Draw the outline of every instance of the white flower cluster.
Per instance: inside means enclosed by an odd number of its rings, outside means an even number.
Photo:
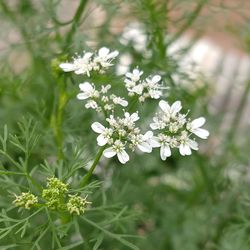
[[[103,155],[108,158],[117,156],[119,161],[123,164],[129,161],[128,150],[134,151],[137,149],[143,152],[151,153],[153,148],[160,148],[160,156],[163,161],[172,154],[171,149],[178,148],[181,155],[191,155],[192,150],[198,150],[198,144],[193,137],[193,134],[203,139],[207,139],[209,132],[201,128],[205,122],[205,118],[201,117],[192,121],[186,115],[181,113],[182,106],[180,101],[175,102],[170,106],[165,100],[160,100],[159,104],[160,110],[153,118],[153,122],[150,125],[151,129],[155,131],[155,136],[152,131],[147,131],[145,134],[141,132],[140,128],[136,126],[135,122],[139,120],[138,112],[131,113],[124,111],[124,117],[115,116],[116,106],[128,107],[128,101],[121,97],[109,93],[111,86],[110,84],[101,85],[100,89],[97,90],[94,83],[84,82],[79,84],[81,92],[76,96],[80,100],[88,100],[84,107],[92,109],[98,112],[103,112],[106,119],[106,124],[105,126],[98,122],[94,122],[91,126],[94,132],[98,133],[97,142],[99,146],[104,147]],[[86,74],[89,76],[91,71],[97,71],[102,74],[106,69],[112,65],[112,60],[119,54],[118,51],[110,52],[109,48],[103,47],[95,54],[88,52],[81,57],[74,58],[73,63],[63,63],[59,65],[65,72],[73,71],[77,74]],[[144,102],[147,98],[158,99],[163,95],[162,91],[164,88],[161,84],[161,75],[155,75],[141,79],[143,72],[136,68],[126,74],[125,85],[129,96],[137,96],[140,102]]]
[[[82,56],[76,55],[78,56],[74,57],[72,62],[61,63],[60,65],[59,65],[62,70],[66,72],[72,72],[72,71],[76,74],[80,74],[90,76],[90,72],[93,71],[97,71],[100,73],[104,73],[106,69],[113,65],[112,60],[118,56],[119,52],[115,50],[115,51],[110,52],[110,49],[106,48],[107,47],[102,47],[95,55],[91,52],[85,52]]]
[[[171,156],[171,149],[178,148],[181,155],[183,156],[187,155],[191,155],[191,150],[198,150],[198,143],[192,138],[192,134],[206,140],[210,133],[206,130],[201,128],[205,122],[205,118],[201,117],[196,119],[192,121],[187,118],[187,114],[180,113],[182,106],[180,101],[175,102],[170,106],[166,101],[162,100],[159,103],[160,111],[153,119],[153,123],[150,124],[151,129],[156,130],[158,133],[155,138],[158,143],[157,147],[160,147],[160,155],[162,160],[166,160],[167,157]]]
[[[156,142],[153,137],[153,132],[149,131],[144,134],[141,133],[140,128],[136,127],[135,122],[139,120],[138,113],[134,113],[130,114],[128,112],[124,112],[124,117],[115,117],[111,114],[106,120],[109,126],[105,127],[98,122],[94,122],[91,126],[94,132],[98,133],[97,142],[99,146],[109,145],[109,147],[105,149],[103,153],[105,157],[109,158],[113,157],[117,155],[119,161],[124,165],[129,160],[129,156],[126,151],[126,147],[133,151],[136,149],[138,149],[143,152],[149,153],[152,152],[152,148],[154,145]]]
[[[139,100],[140,102],[144,102],[146,98],[159,99],[162,95],[162,88],[163,88],[160,83],[161,77],[160,75],[156,75],[151,77],[147,77],[145,80],[141,80],[141,75],[142,77],[143,72],[136,68],[131,72],[129,72],[125,74],[126,78],[124,82],[125,82],[125,86],[130,96],[138,95],[139,96]]]
[[[108,92],[111,88],[111,84],[101,86],[101,90],[99,91],[95,89],[95,85],[88,82],[85,82],[80,84],[79,83],[79,87],[82,92],[77,95],[77,99],[82,100],[89,99],[86,104],[85,107],[88,109],[93,109],[97,111],[97,112],[108,111],[113,111],[114,109],[114,105],[120,105],[124,107],[128,106],[128,102],[123,98],[117,96],[113,94],[109,95],[108,96]]]

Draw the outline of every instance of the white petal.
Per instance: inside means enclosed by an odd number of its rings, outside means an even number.
[[[177,101],[173,103],[170,109],[172,114],[176,114],[177,113],[182,109],[181,102],[179,101]]]
[[[77,99],[82,100],[88,99],[90,96],[90,94],[88,93],[80,93],[77,95]]]
[[[180,144],[179,149],[180,154],[183,156],[187,155],[186,154],[184,144]]]
[[[182,144],[180,145],[180,149],[181,151],[181,147],[182,145],[182,154],[181,152],[180,150],[180,153],[184,156],[187,155],[191,155],[192,152],[191,151],[190,147],[186,144]]]
[[[160,81],[161,80],[161,76],[159,75],[155,75],[154,77],[153,75],[152,82],[156,83]]]
[[[138,113],[134,113],[130,116],[132,121],[136,121],[140,119],[139,118]]]
[[[117,51],[114,51],[107,55],[107,59],[112,59],[118,56],[119,54],[120,53],[116,50]]]
[[[189,139],[188,141],[188,145],[189,145],[191,149],[196,150],[198,150],[198,143],[196,141]]]
[[[90,57],[94,54],[90,52],[88,52],[84,54],[83,59],[87,60],[91,58]]]
[[[109,139],[105,137],[101,134],[97,137],[97,141],[99,146],[103,146],[107,144],[108,140]]]
[[[143,140],[147,140],[153,137],[153,132],[151,131],[147,131],[143,136]]]
[[[105,149],[103,153],[103,155],[107,158],[111,158],[115,156],[116,155],[116,151],[114,151],[112,147]]]
[[[128,102],[125,100],[121,100],[119,103],[120,105],[124,107],[128,106]]]
[[[162,160],[166,160],[167,156],[163,153],[165,153],[164,150],[163,146],[161,146],[160,151],[160,156]]]
[[[84,92],[90,92],[94,90],[93,86],[88,82],[83,82],[85,83],[80,83],[79,86],[80,90]]]
[[[198,128],[202,126],[203,126],[206,120],[204,117],[199,117],[201,118],[198,118],[192,121],[191,124],[192,128],[195,128],[193,129]]]
[[[209,135],[209,131],[208,131],[204,129],[198,128],[192,131],[192,132],[199,137],[203,139],[207,139]]]
[[[71,63],[63,63],[58,66],[64,71],[67,72],[74,71],[75,69],[75,65]]]
[[[92,130],[95,132],[100,134],[101,133],[105,130],[105,127],[101,124],[98,122],[94,122],[91,126]]]
[[[128,161],[129,161],[129,155],[125,152],[127,151],[123,150],[122,151],[117,153],[118,158],[121,163],[124,164]]]
[[[81,69],[78,69],[74,71],[76,73],[74,74],[80,75],[81,74],[85,74],[86,72],[87,71],[82,69],[84,68],[79,68]]]
[[[158,124],[156,123],[151,123],[150,126],[151,129],[156,130],[158,129]]]
[[[163,112],[169,112],[170,108],[169,104],[165,101],[163,100],[162,99],[159,103],[159,107],[161,108]]]
[[[107,56],[110,50],[108,48],[104,47],[103,47],[99,49],[98,54],[100,57],[104,57]]]
[[[147,153],[151,153],[152,152],[152,148],[148,143],[144,142],[141,143],[137,145],[137,146],[140,151]]]
[[[152,137],[149,142],[152,148],[153,147],[154,148],[161,147],[161,143],[160,145],[159,141],[157,137]]]

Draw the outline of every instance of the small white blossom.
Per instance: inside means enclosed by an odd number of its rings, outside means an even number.
[[[207,139],[208,135],[209,137],[209,132],[206,130],[199,127],[201,127],[205,124],[205,120],[206,121],[204,117],[199,117],[201,118],[198,118],[194,120],[190,123],[187,123],[187,130],[191,132],[197,136],[203,139]]]
[[[159,131],[158,135],[154,136],[159,144],[155,146],[160,148],[160,155],[162,160],[166,160],[167,157],[171,156],[171,149],[178,148],[181,155],[191,155],[192,150],[198,150],[198,143],[190,137],[193,135],[196,135],[204,140],[208,137],[209,133],[207,130],[199,128],[205,124],[205,118],[201,117],[192,121],[186,118],[187,114],[181,114],[180,112],[182,108],[181,102],[177,101],[170,105],[162,99],[159,103],[160,111],[154,118],[153,116],[153,121],[150,125],[151,128],[156,131]]]
[[[73,62],[69,63],[62,63],[58,66],[65,72],[69,72],[74,71],[75,74],[87,74],[88,76],[90,75],[89,73],[92,69],[91,63],[91,58],[93,54],[94,53],[87,52],[81,57],[79,56],[75,58],[73,58]]]
[[[98,91],[96,91],[93,84],[92,85],[88,82],[84,82],[84,83],[79,84],[79,87],[82,92],[77,95],[77,98],[80,100],[84,100],[90,98],[98,98],[99,96],[99,95]]]
[[[157,75],[150,77],[146,78],[146,80],[141,80],[141,76],[144,73],[137,68],[130,72],[129,72],[125,74],[126,78],[124,81],[125,82],[125,86],[130,96],[136,95],[140,96],[138,97],[140,102],[144,102],[146,98],[159,99],[162,95],[162,88],[161,84],[160,86],[161,76]]]
[[[94,64],[100,64],[102,68],[107,68],[113,65],[111,62],[112,62],[112,60],[118,56],[119,52],[115,50],[116,51],[110,52],[110,49],[106,48],[107,47],[103,47],[101,48],[100,48],[97,55],[94,59]]]
[[[118,104],[124,107],[128,106],[128,102],[123,98],[115,96],[113,99],[114,104]]]
[[[85,74],[90,77],[90,72],[93,71],[98,71],[102,73],[108,68],[114,64],[111,63],[113,59],[114,59],[118,56],[119,52],[117,51],[110,52],[110,49],[106,48],[107,47],[104,47],[100,48],[96,56],[92,53],[90,52],[86,52],[81,56],[74,57],[72,62],[61,63],[59,66],[64,72],[73,72],[76,74]]]
[[[94,122],[91,126],[91,127],[95,133],[101,134],[97,137],[97,142],[99,146],[103,146],[106,145],[111,138],[113,134],[113,130],[109,128],[106,128],[101,124],[97,122]]]
[[[125,146],[120,140],[116,140],[112,146],[104,150],[103,155],[108,158],[111,158],[117,155],[119,161],[123,164],[125,164],[128,160],[129,162],[129,156],[125,150]]]

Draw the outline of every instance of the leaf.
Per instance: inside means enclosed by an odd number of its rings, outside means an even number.
[[[98,249],[103,241],[104,237],[103,238],[103,234],[99,234],[99,236],[97,238],[95,245],[93,246],[93,250],[98,250]]]
[[[76,243],[74,243],[64,247],[58,248],[58,250],[68,250],[76,247],[79,246],[84,243],[84,240],[82,240]]]

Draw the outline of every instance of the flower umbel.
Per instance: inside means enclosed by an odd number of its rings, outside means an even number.
[[[67,210],[72,214],[76,213],[75,214],[79,215],[84,213],[86,208],[88,204],[91,204],[91,202],[87,201],[87,196],[84,198],[81,197],[75,194],[76,195],[69,195],[69,201],[67,203]]]
[[[125,86],[130,96],[134,96],[135,95],[139,96],[139,100],[140,102],[144,102],[146,98],[159,99],[162,95],[162,91],[163,87],[160,83],[161,79],[161,75],[155,75],[151,77],[146,78],[145,80],[141,80],[141,76],[143,75],[143,71],[141,71],[137,68],[130,72],[126,73]]]
[[[103,72],[114,64],[110,62],[118,56],[119,52],[117,51],[110,52],[110,49],[106,48],[107,47],[103,47],[95,54],[94,54],[90,52],[85,52],[82,56],[78,56],[74,57],[72,62],[61,63],[59,66],[65,72],[73,72],[78,75],[82,75],[87,74],[85,75],[90,76],[90,72],[93,71],[97,71],[101,73],[105,73]]]
[[[181,155],[191,155],[191,150],[198,150],[198,144],[191,135],[195,135],[203,139],[207,139],[209,135],[209,131],[199,128],[205,124],[205,118],[201,117],[192,121],[188,117],[187,119],[187,114],[180,113],[182,106],[180,101],[175,102],[170,106],[166,101],[162,100],[159,103],[160,111],[153,119],[153,123],[150,124],[151,129],[159,131],[158,136],[154,137],[155,143],[154,147],[160,147],[160,155],[162,160],[166,160],[167,157],[171,156],[171,149],[178,148]]]
[[[64,207],[65,193],[68,191],[67,184],[65,184],[58,179],[54,177],[47,179],[47,189],[44,189],[42,193],[42,198],[46,200],[46,204],[48,207],[48,208],[56,210],[59,209],[63,209]]]
[[[97,142],[99,146],[109,145],[109,147],[105,149],[103,153],[105,157],[109,158],[113,157],[117,155],[119,161],[124,165],[129,160],[129,156],[126,151],[126,147],[133,151],[137,148],[141,151],[149,153],[152,151],[151,143],[150,141],[152,136],[152,132],[148,131],[145,135],[141,134],[141,130],[134,123],[140,119],[137,112],[131,114],[127,112],[124,112],[124,117],[114,117],[114,115],[110,115],[106,120],[109,126],[105,127],[98,122],[94,122],[91,127],[92,127],[93,131],[99,134],[97,138]]]
[[[15,199],[16,198],[13,202],[16,206],[22,207],[26,209],[30,209],[33,206],[38,203],[38,198],[34,195],[29,192],[22,192],[21,195],[15,195]]]

